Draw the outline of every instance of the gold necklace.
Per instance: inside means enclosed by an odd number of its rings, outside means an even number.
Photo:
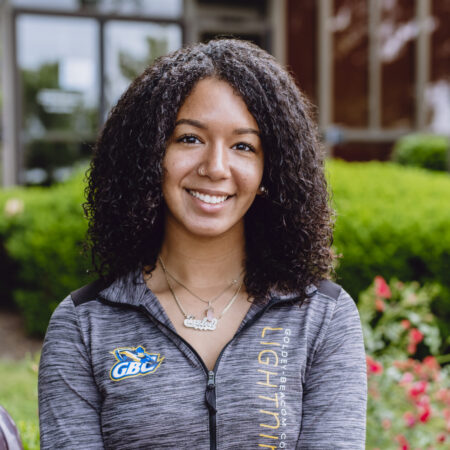
[[[158,257],[158,258],[164,272],[168,274],[174,281],[186,290],[193,296],[199,300],[203,302],[208,304],[209,306],[222,296],[231,286],[238,283],[239,279],[242,275],[244,273],[245,269],[242,270],[236,279],[233,279],[230,284],[227,285],[220,293],[210,300],[206,300],[202,298],[192,291],[189,287],[184,284],[178,279],[167,269],[161,256]]]
[[[216,329],[218,321],[222,318],[225,313],[229,310],[239,294],[243,284],[243,280],[242,279],[237,289],[229,302],[217,318],[213,316],[214,311],[210,304],[207,310],[205,310],[205,317],[202,319],[198,319],[193,315],[186,312],[182,306],[170,283],[167,271],[160,258],[161,263],[167,284],[172,295],[177,305],[185,318],[183,323],[185,327],[205,331],[213,331]]]

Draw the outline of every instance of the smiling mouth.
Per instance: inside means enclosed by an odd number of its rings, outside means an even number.
[[[230,195],[223,195],[219,196],[206,194],[201,193],[197,191],[187,189],[187,192],[194,197],[202,201],[203,202],[210,204],[217,204],[222,203],[232,196]]]

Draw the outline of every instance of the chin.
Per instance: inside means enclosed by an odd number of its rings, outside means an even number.
[[[189,230],[191,234],[197,237],[204,238],[212,238],[219,237],[225,234],[228,230],[226,229],[208,228],[209,227],[201,228],[196,227],[194,230],[194,228]]]
[[[241,232],[240,228],[239,223],[230,225],[228,224],[214,224],[208,223],[202,224],[198,222],[192,225],[185,228],[193,235],[198,237],[209,238],[214,238],[223,236],[227,234],[232,234]]]

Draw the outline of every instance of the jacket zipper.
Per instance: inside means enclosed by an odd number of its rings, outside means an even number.
[[[205,401],[209,414],[210,449],[211,450],[217,450],[217,441],[216,436],[217,432],[216,417],[217,410],[216,405],[216,374],[220,360],[224,352],[230,343],[245,330],[255,323],[266,311],[276,304],[284,302],[281,300],[277,300],[270,302],[263,308],[255,314],[255,316],[244,325],[222,349],[217,359],[213,370],[209,370],[203,360],[195,349],[186,340],[165,324],[156,318],[143,306],[137,306],[121,303],[112,302],[102,297],[98,298],[104,303],[116,307],[118,306],[137,310],[144,313],[152,321],[156,321],[167,329],[185,344],[192,352],[202,366],[207,377],[207,382],[205,394]]]
[[[235,334],[231,340],[224,346],[219,355],[212,371],[208,371],[208,376],[207,389],[205,394],[205,398],[209,413],[210,444],[210,450],[217,450],[217,440],[216,436],[217,434],[216,415],[217,411],[216,402],[216,375],[221,357],[228,346],[235,338],[252,325],[270,308],[277,303],[283,302],[279,300],[268,304],[261,310],[250,320],[245,324],[239,332]],[[202,363],[204,361],[197,355]]]

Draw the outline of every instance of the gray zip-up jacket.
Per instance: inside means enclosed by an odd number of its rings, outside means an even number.
[[[292,304],[292,298],[273,295],[268,303],[252,305],[234,337],[222,351],[213,371],[209,371],[194,349],[178,335],[157,299],[141,279],[135,284],[131,276],[120,279],[103,290],[96,283],[78,291],[65,299],[54,312],[47,331],[41,358],[39,376],[39,408],[42,449],[215,449],[365,449],[366,367],[361,325],[356,305],[346,292],[330,282],[323,283],[301,307]],[[203,331],[206,340],[210,332]]]

